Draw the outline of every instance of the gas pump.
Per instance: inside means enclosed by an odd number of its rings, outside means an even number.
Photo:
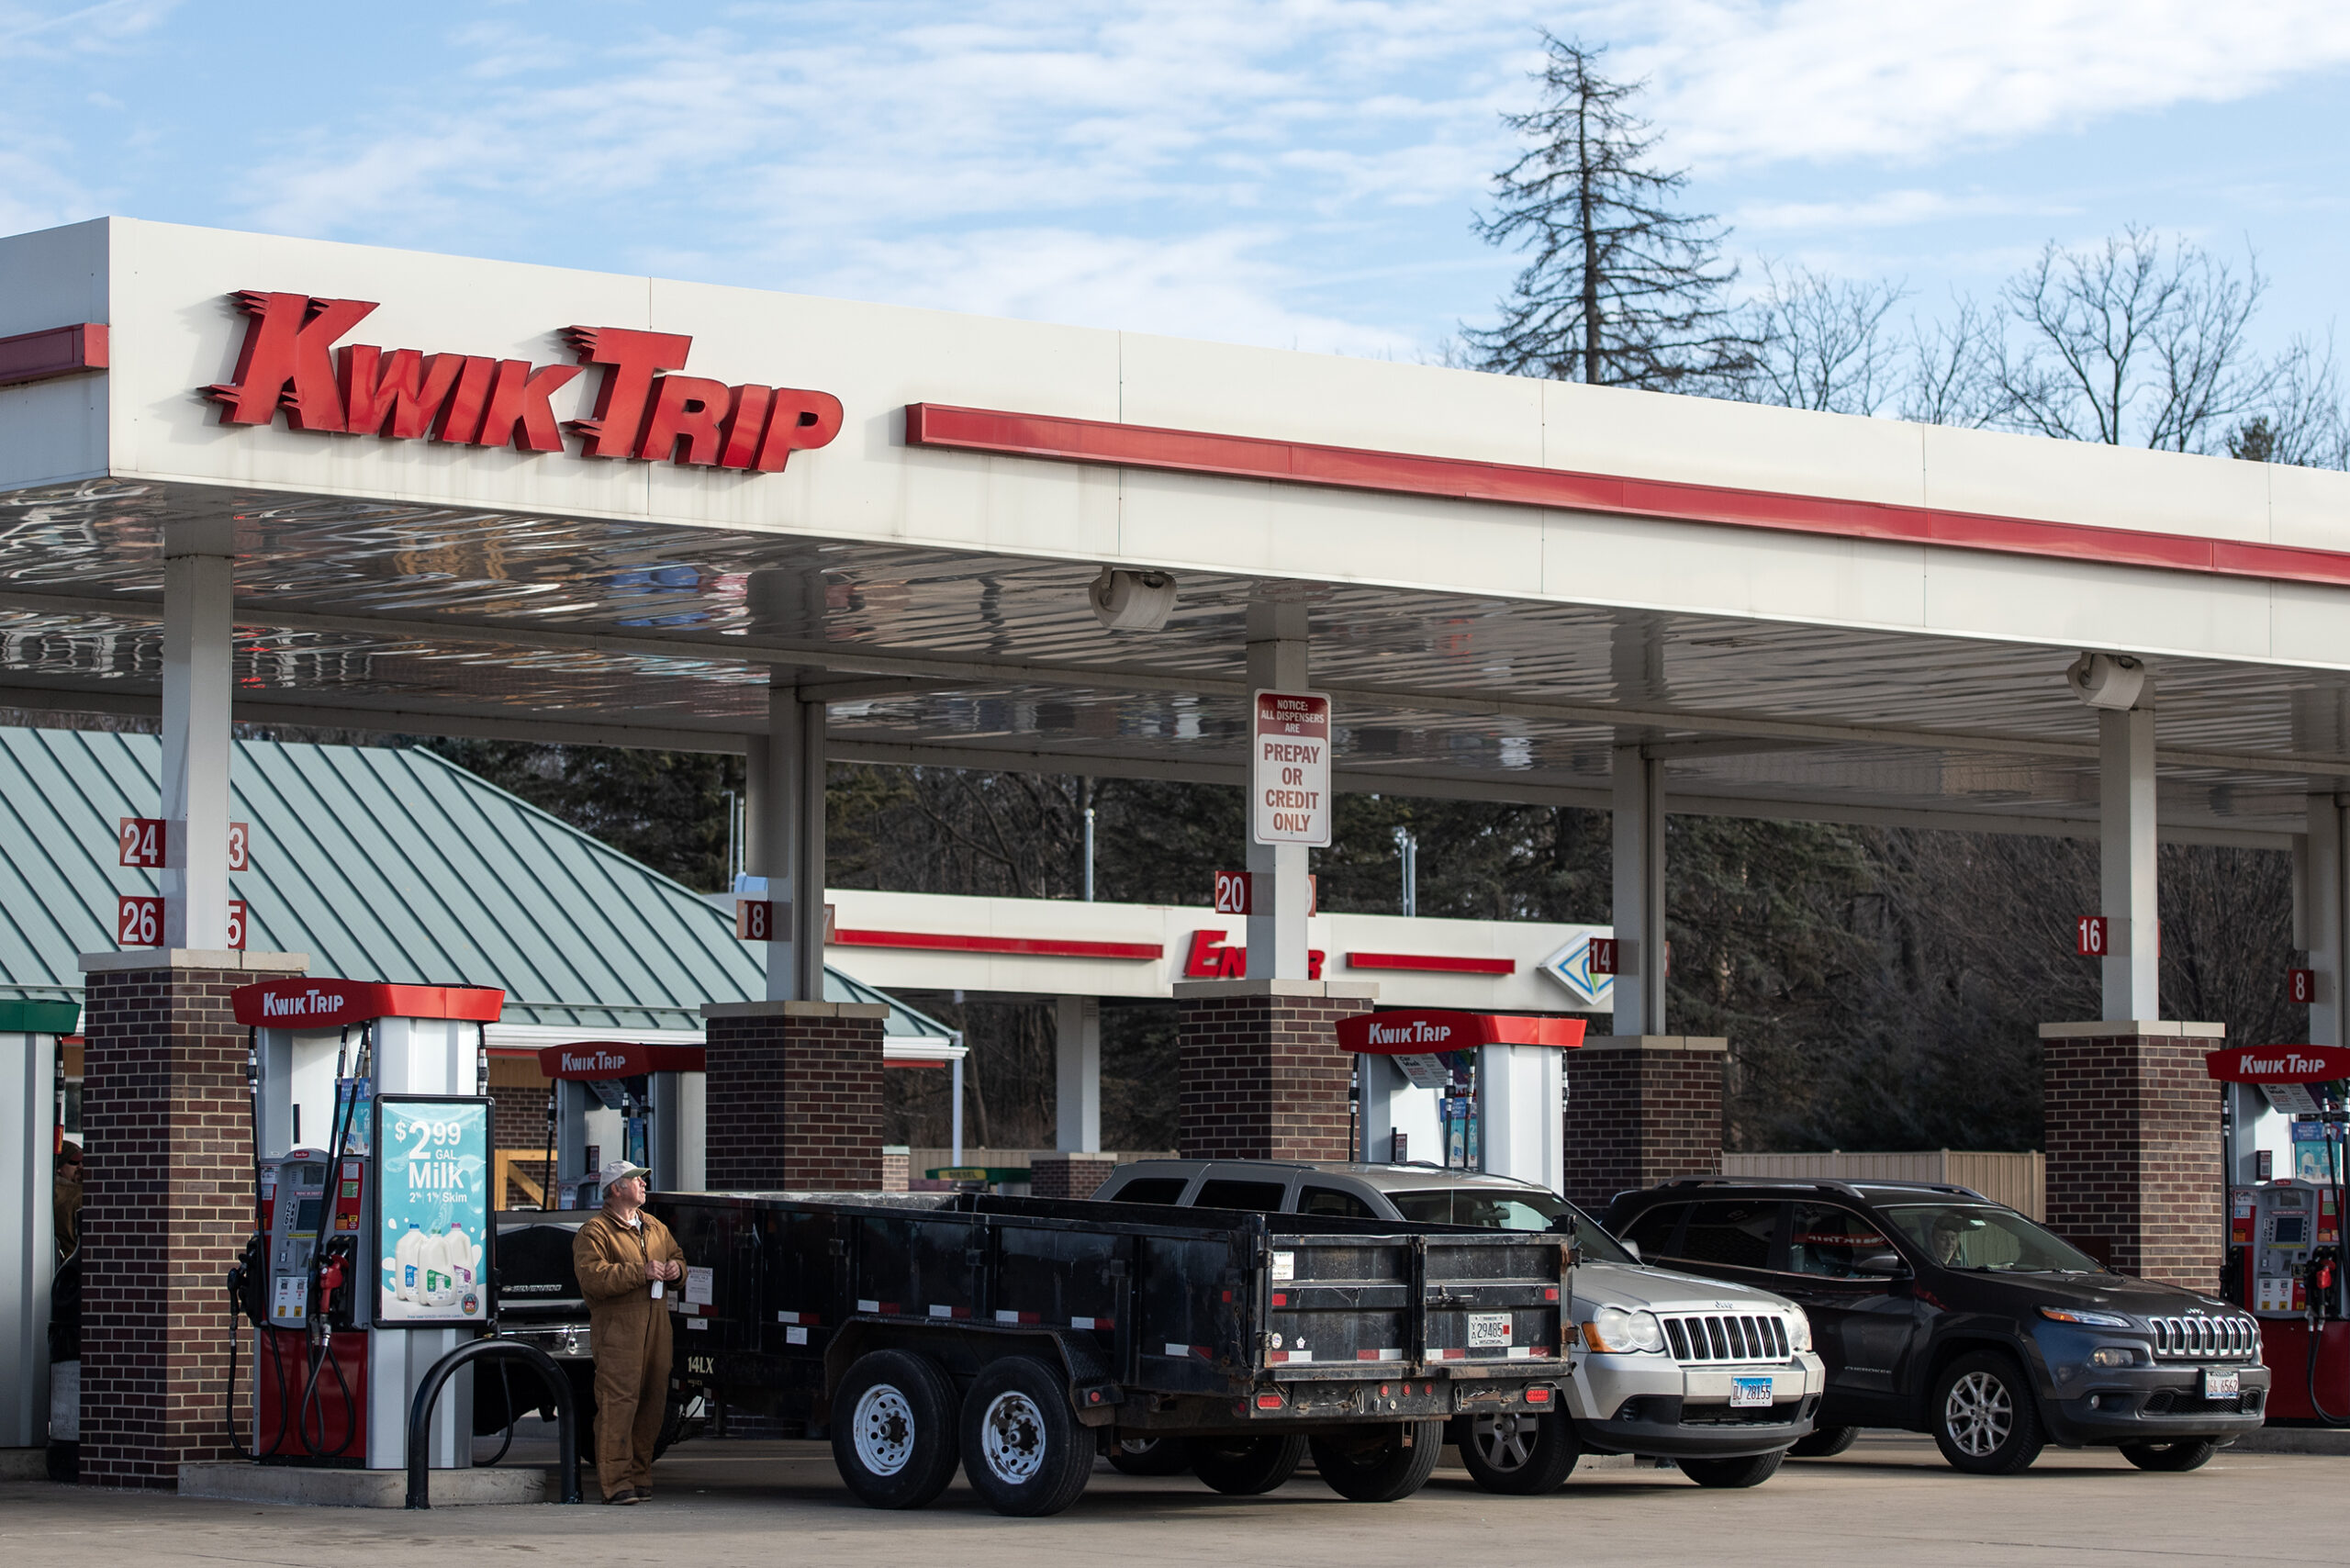
[[[265,981],[231,993],[235,1016],[252,1032],[247,1069],[252,1096],[256,1229],[229,1281],[230,1294],[251,1327],[253,1374],[251,1453],[258,1461],[392,1469],[406,1465],[406,1418],[416,1386],[436,1360],[494,1324],[488,1184],[492,1113],[481,1026],[499,1016],[504,992],[490,989],[299,980]],[[442,1469],[470,1463],[470,1377],[461,1371],[435,1411],[430,1463]]]
[[[2350,1280],[2344,1268],[2345,1188],[2344,1080],[2350,1079],[2350,1048],[2293,1046],[2232,1047],[2206,1054],[2210,1075],[2224,1084],[2223,1143],[2228,1186],[2228,1235],[2221,1294],[2262,1320],[2263,1360],[2275,1375],[2266,1412],[2270,1424],[2350,1425]]]
[[[648,1168],[654,1191],[697,1191],[704,1184],[705,1054],[701,1047],[595,1041],[542,1048],[538,1053],[541,1070],[554,1081],[550,1154],[555,1184],[554,1206],[565,1209],[600,1206],[598,1170],[602,1163],[618,1157]]]
[[[1560,1192],[1564,1184],[1562,1051],[1581,1046],[1586,1026],[1583,1020],[1536,1015],[1480,1014],[1438,1010],[1402,1010],[1357,1015],[1337,1024],[1338,1042],[1359,1058],[1358,1158],[1367,1161],[1400,1160],[1434,1153],[1444,1166],[1512,1176]]]

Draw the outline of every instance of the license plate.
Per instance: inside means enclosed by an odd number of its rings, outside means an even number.
[[[2232,1369],[2228,1370],[2206,1368],[2202,1374],[2202,1396],[2206,1399],[2233,1397],[2240,1394],[2240,1372]]]
[[[1512,1345],[1513,1317],[1509,1313],[1472,1313],[1467,1316],[1468,1348],[1504,1348]]]
[[[1739,1377],[1732,1380],[1729,1402],[1730,1408],[1767,1407],[1773,1403],[1773,1380],[1768,1377]]]

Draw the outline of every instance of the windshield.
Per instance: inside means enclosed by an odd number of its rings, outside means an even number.
[[[1572,1215],[1579,1243],[1589,1260],[1628,1264],[1632,1260],[1595,1220],[1571,1204],[1549,1193],[1534,1190],[1461,1187],[1383,1193],[1405,1220],[1521,1231],[1549,1231],[1563,1218]]]
[[[2018,1213],[1986,1205],[1948,1203],[1884,1205],[1881,1211],[1906,1238],[1935,1262],[1949,1268],[1997,1271],[2106,1272],[2104,1269],[2093,1260]]]

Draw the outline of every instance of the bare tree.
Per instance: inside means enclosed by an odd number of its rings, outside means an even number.
[[[1482,369],[1588,383],[1669,389],[1736,373],[1745,364],[1748,351],[1721,297],[1737,274],[1718,256],[1724,233],[1710,216],[1678,213],[1671,205],[1686,182],[1685,172],[1660,170],[1649,161],[1660,137],[1628,106],[1644,84],[1611,82],[1595,70],[1604,50],[1543,33],[1542,105],[1529,114],[1505,116],[1505,123],[1533,145],[1494,178],[1495,207],[1475,229],[1489,242],[1531,252],[1493,329],[1463,329]]]
[[[2035,263],[2007,284],[2003,297],[2023,341],[1999,358],[1999,384],[2009,404],[2006,420],[2021,429],[2053,437],[2181,451],[2210,451],[2233,421],[2259,407],[2275,377],[2249,349],[2246,330],[2267,285],[2253,262],[2240,279],[2224,262],[2181,240],[2165,253],[2157,236],[2133,226],[2094,248],[2067,251],[2050,241]]]
[[[1912,321],[1907,345],[1908,364],[1900,403],[1900,418],[1919,422],[1975,429],[1998,423],[2010,407],[1999,377],[1999,325],[1971,298],[1956,297],[1953,318],[1924,325]]]
[[[1750,365],[1732,384],[1733,393],[1746,400],[1793,408],[1874,415],[1893,399],[1897,350],[1886,332],[1886,318],[1907,292],[1899,284],[1843,281],[1797,266],[1764,262],[1764,288],[1744,308],[1744,336],[1751,345]]]
[[[2322,344],[2307,336],[2297,337],[2278,358],[2266,408],[2242,423],[2226,437],[2226,451],[2236,458],[2300,466],[2350,469],[2350,422],[2337,373],[2331,330]]]

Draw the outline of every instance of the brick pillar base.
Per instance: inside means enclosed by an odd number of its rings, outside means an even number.
[[[713,1190],[878,1191],[882,1185],[883,1023],[888,1009],[880,1004],[788,1002],[706,1004],[706,1182]]]
[[[909,1146],[884,1146],[881,1150],[879,1189],[889,1193],[904,1193],[910,1191],[911,1170],[911,1149]]]
[[[1118,1163],[1116,1155],[1090,1152],[1061,1152],[1037,1155],[1032,1159],[1031,1195],[1040,1198],[1090,1199]]]
[[[1334,1028],[1340,1019],[1371,1011],[1377,987],[1360,982],[1239,980],[1177,983],[1174,991],[1179,1009],[1179,1152],[1185,1158],[1343,1160],[1352,1159],[1351,1058],[1337,1044]]]
[[[1678,1176],[1718,1173],[1721,1168],[1724,1081],[1728,1040],[1718,1037],[1653,1036],[1588,1036],[1581,1047],[1566,1053],[1565,1195],[1589,1210],[1599,1211],[1619,1192],[1651,1186]]]
[[[84,1142],[88,1154],[83,1214],[79,1477],[83,1484],[173,1489],[181,1462],[237,1458],[223,1428],[222,1386],[235,1323],[222,1282],[253,1226],[255,1212],[246,1030],[234,1023],[229,993],[243,984],[306,971],[305,955],[159,950],[85,955]],[[247,1394],[241,1385],[232,1395],[238,1429],[250,1425]]]
[[[2046,1222],[2050,1228],[2121,1271],[2205,1293],[2219,1289],[2224,1249],[2221,1092],[2205,1069],[2204,1053],[2221,1045],[2223,1026],[2212,1024],[2141,1021],[2042,1025],[2046,1166]]]

